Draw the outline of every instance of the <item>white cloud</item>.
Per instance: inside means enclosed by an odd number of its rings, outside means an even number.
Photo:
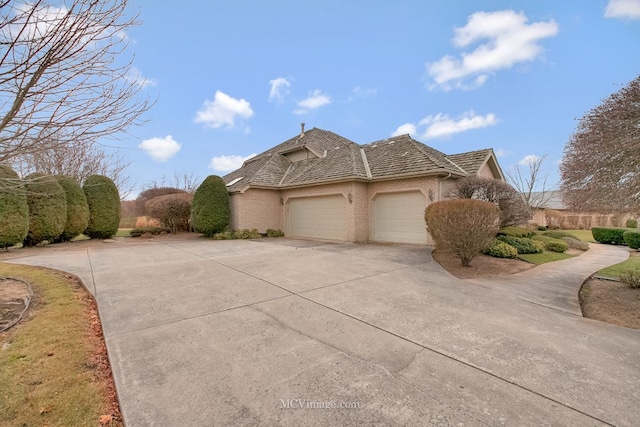
[[[503,148],[500,148],[494,151],[497,157],[504,157],[512,153],[508,150]]]
[[[484,116],[475,115],[474,111],[470,111],[465,113],[457,119],[451,119],[448,115],[440,113],[434,116],[427,116],[419,122],[419,126],[426,125],[426,129],[421,136],[425,139],[431,139],[445,137],[470,130],[494,125],[498,122],[497,118],[494,114],[490,113]]]
[[[417,132],[417,128],[415,124],[411,123],[405,123],[397,128],[392,134],[391,136],[397,136],[406,134],[415,135]]]
[[[290,82],[284,78],[280,77],[269,81],[271,87],[269,97],[269,102],[276,102],[276,104],[281,104],[289,93]]]
[[[165,162],[170,158],[177,154],[181,147],[181,144],[174,140],[172,136],[169,135],[163,138],[156,137],[144,140],[138,145],[139,148],[145,151],[155,160],[161,162]]]
[[[229,172],[240,168],[245,161],[255,156],[257,154],[253,153],[249,155],[244,157],[239,155],[218,156],[212,158],[209,166],[213,169],[220,172]]]
[[[153,79],[149,79],[143,76],[142,72],[136,67],[132,67],[129,71],[124,77],[129,83],[134,83],[143,88],[150,86],[157,86],[157,80]]]
[[[640,0],[610,0],[607,5],[605,11],[605,17],[610,18],[640,19]]]
[[[219,128],[224,126],[233,127],[237,117],[247,119],[253,116],[254,112],[251,108],[250,103],[244,99],[236,99],[218,90],[215,94],[213,101],[205,100],[202,108],[196,114],[194,121],[197,123],[202,123],[207,127],[214,128]]]
[[[526,166],[530,166],[537,162],[541,160],[541,157],[538,156],[533,154],[529,154],[531,155],[527,155],[521,159],[518,163],[519,165]]]
[[[294,114],[304,114],[311,110],[316,109],[322,106],[330,104],[332,103],[330,96],[321,92],[319,89],[312,91],[307,98],[297,103],[297,105],[302,108],[294,110]]]
[[[427,64],[427,73],[435,82],[430,88],[440,87],[446,91],[452,88],[469,89],[482,86],[488,78],[488,74],[504,68],[509,68],[520,62],[532,61],[543,53],[543,48],[538,44],[539,40],[557,35],[559,26],[555,21],[541,22],[527,24],[528,18],[522,13],[517,13],[511,10],[493,12],[477,12],[470,16],[465,27],[455,28],[453,42],[458,48],[464,48],[483,41],[472,52],[461,52],[461,59],[448,55],[433,63]],[[472,83],[466,82],[470,78]]]

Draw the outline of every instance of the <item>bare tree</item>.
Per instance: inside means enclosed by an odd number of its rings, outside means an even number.
[[[16,160],[15,165],[23,177],[32,172],[39,172],[51,175],[66,175],[74,178],[81,185],[87,177],[93,175],[103,175],[108,177],[115,183],[123,200],[134,190],[126,170],[130,164],[116,151],[107,152],[105,148],[89,143],[68,143],[53,148],[32,153],[27,155],[19,156]]]
[[[560,169],[565,202],[574,210],[598,212],[624,211],[637,211],[640,207],[640,74],[626,86],[606,99],[598,106],[592,109],[581,118],[576,129],[565,148],[563,160]]]
[[[164,174],[159,179],[155,179],[149,182],[145,185],[145,189],[163,188],[168,187],[182,190],[190,193],[194,192],[200,184],[202,180],[199,175],[198,175],[193,172],[184,171],[180,172],[175,171],[171,179],[167,178]]]
[[[556,185],[548,185],[548,171],[542,168],[548,156],[548,152],[541,157],[535,156],[527,156],[522,162],[512,166],[506,173],[508,182],[517,190],[521,193],[528,206],[532,208],[544,208],[553,196]]]
[[[127,0],[67,0],[57,7],[43,0],[0,0],[0,162],[13,163],[20,157],[57,149],[61,147],[89,146],[104,138],[116,138],[133,125],[141,123],[141,116],[151,105],[148,98],[139,95],[144,84],[133,77],[132,62],[121,59],[128,43],[126,31],[136,23],[136,17],[126,17]]]

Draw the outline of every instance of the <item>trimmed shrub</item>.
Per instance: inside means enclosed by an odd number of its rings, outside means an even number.
[[[605,215],[599,215],[594,219],[596,219],[596,223],[599,227],[603,227],[606,226],[608,219],[609,218]]]
[[[140,193],[134,202],[134,207],[133,212],[135,216],[146,216],[150,215],[147,209],[147,202],[153,199],[158,197],[167,195],[174,194],[186,193],[186,191],[181,189],[170,187],[153,187],[145,190]]]
[[[193,199],[191,213],[191,223],[195,231],[203,234],[208,237],[225,230],[229,224],[230,218],[229,195],[225,183],[219,176],[211,175],[206,178],[198,188],[195,193]]]
[[[540,235],[532,236],[532,239],[542,242],[547,250],[560,253],[565,252],[568,248],[568,244],[562,240],[547,236]]]
[[[229,230],[221,232],[217,233],[216,233],[212,236],[211,237],[215,240],[231,240],[235,239],[235,235],[234,231],[230,230]]]
[[[259,233],[257,229],[245,229],[241,230],[235,230],[234,233],[234,238],[237,239],[255,239],[263,237],[259,234]]]
[[[85,234],[91,238],[105,239],[110,238],[115,235],[118,230],[120,219],[120,199],[117,187],[111,179],[105,176],[99,175],[93,175],[86,178],[83,188],[89,208],[89,222]]]
[[[548,228],[553,230],[561,227],[563,219],[563,216],[561,212],[554,210],[545,210],[545,218]]]
[[[499,208],[500,214],[500,228],[525,224],[531,219],[532,214],[530,209],[520,192],[506,182],[496,179],[486,178],[475,176],[468,176],[461,179],[456,183],[455,196],[462,199],[473,199],[485,201],[495,204]]]
[[[25,246],[35,245],[45,241],[52,242],[64,231],[67,220],[67,207],[65,191],[55,177],[39,173],[35,173],[25,177],[25,185],[28,207],[29,205],[29,230],[24,242]]]
[[[540,226],[536,229],[539,231],[547,231],[547,227],[545,226]]]
[[[24,241],[29,229],[29,209],[24,184],[19,178],[17,173],[7,166],[0,165],[0,248],[8,248]]]
[[[624,244],[624,232],[628,230],[624,229],[614,228],[604,228],[596,227],[591,229],[593,237],[596,242],[605,244],[622,245]]]
[[[568,215],[566,216],[565,217],[565,225],[566,223],[568,229],[578,229],[579,217],[578,215]]]
[[[267,229],[266,232],[266,236],[271,238],[274,237],[284,237],[284,232],[279,229]]]
[[[76,182],[73,177],[59,175],[55,177],[63,189],[66,197],[66,206],[67,206],[65,227],[62,233],[55,240],[55,242],[62,242],[69,241],[81,234],[87,229],[89,218],[89,210],[86,198],[81,186]]]
[[[631,249],[640,249],[640,232],[631,230],[628,230],[623,233],[623,238],[626,245]]]
[[[500,211],[496,205],[492,203],[473,199],[455,199],[436,202],[429,205],[425,211],[425,218],[428,229],[435,243],[436,250],[452,252],[460,259],[463,266],[467,266],[474,257],[493,243],[498,229],[500,218]]]
[[[556,230],[550,230],[552,231],[547,231],[542,233],[542,235],[555,238],[557,239],[561,239],[567,237],[577,240],[581,240],[578,237],[571,233],[566,231]]]
[[[626,228],[637,228],[638,224],[638,223],[637,219],[631,218],[630,218],[626,220]]]
[[[178,194],[170,194],[157,197],[148,201],[145,208],[149,215],[159,220],[162,225],[170,230],[174,234],[180,231],[188,231],[192,199],[194,195],[187,193],[180,193]]]
[[[636,289],[640,288],[640,271],[636,270],[627,270],[629,271],[624,271],[620,273],[618,277],[619,281],[623,283],[628,287],[632,289]]]
[[[518,254],[517,249],[509,244],[502,241],[496,240],[485,252],[487,255],[498,258],[516,258]]]
[[[517,237],[529,238],[535,234],[532,230],[520,227],[506,227],[499,230],[497,234],[502,235],[508,236]]]
[[[622,219],[622,215],[618,214],[615,214],[611,216],[610,220],[613,227],[620,227],[621,225]]]
[[[537,245],[535,241],[529,238],[508,236],[502,235],[503,236],[498,236],[498,240],[506,243],[516,248],[518,254],[532,254],[539,253],[543,252],[544,248]]]
[[[589,243],[569,237],[562,237],[561,240],[563,240],[569,247],[570,248],[585,251],[589,249]]]
[[[155,235],[159,235],[166,234],[170,232],[170,230],[166,228],[151,226],[146,227],[138,227],[130,230],[129,234],[133,237],[139,237],[146,234]]]

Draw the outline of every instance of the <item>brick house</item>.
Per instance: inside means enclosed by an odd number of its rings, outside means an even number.
[[[337,241],[427,244],[432,243],[425,228],[424,211],[429,203],[445,199],[457,179],[470,175],[475,175],[505,180],[492,148],[454,155],[446,155],[413,139],[408,135],[392,137],[364,145],[360,145],[331,132],[315,128],[304,133],[304,125],[300,134],[244,162],[243,166],[223,177],[229,191],[231,212],[231,229],[255,228],[262,232],[270,228],[283,230],[286,236]]]

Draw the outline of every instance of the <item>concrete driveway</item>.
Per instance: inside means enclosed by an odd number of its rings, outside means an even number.
[[[430,248],[323,243],[276,239],[249,241],[120,241],[88,249],[43,251],[10,262],[48,266],[77,274],[97,298],[121,406],[127,426],[280,425],[637,425],[640,415],[640,332],[587,319],[540,300],[538,293],[553,292],[554,275],[545,270],[539,280],[531,273],[510,285],[458,280],[443,270],[430,257]],[[598,263],[622,260],[627,255],[618,248],[604,249],[581,261],[581,270],[599,270]]]

